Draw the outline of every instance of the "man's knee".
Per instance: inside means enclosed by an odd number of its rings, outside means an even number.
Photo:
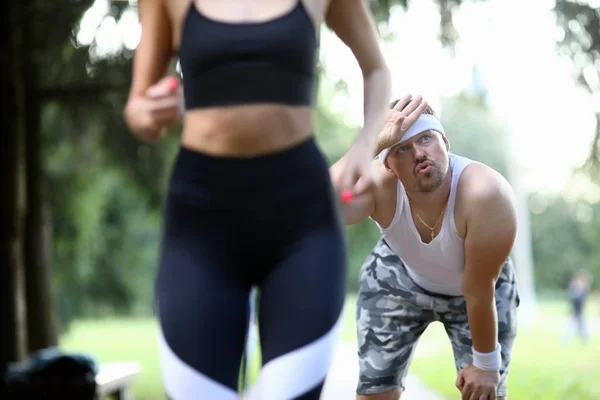
[[[361,394],[357,395],[356,400],[399,400],[401,395],[401,389],[394,389],[394,390],[373,394]]]

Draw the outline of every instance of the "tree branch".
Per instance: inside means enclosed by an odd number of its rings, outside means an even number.
[[[72,9],[74,7],[80,6],[84,10],[90,7],[94,1],[90,0],[72,0],[64,1],[66,0],[49,2],[42,0],[33,0],[26,4],[21,4],[22,8],[18,9],[16,13],[11,16],[11,31],[15,30],[20,26],[27,23],[28,21],[35,20],[36,14],[42,14],[51,15],[62,12],[60,11],[66,8]],[[18,3],[15,0],[14,3]]]

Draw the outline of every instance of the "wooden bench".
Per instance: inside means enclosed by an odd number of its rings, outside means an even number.
[[[98,374],[96,376],[96,393],[98,400],[106,397],[110,397],[116,400],[132,400],[133,398],[130,390],[130,386],[133,381],[141,372],[141,366],[136,362],[112,362],[114,363],[102,364],[100,365]]]

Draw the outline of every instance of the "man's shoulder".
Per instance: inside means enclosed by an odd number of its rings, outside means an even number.
[[[474,162],[464,169],[464,182],[461,182],[462,186],[457,193],[457,203],[465,224],[465,246],[468,240],[471,244],[471,250],[474,243],[478,243],[478,249],[488,247],[490,239],[494,241],[494,246],[504,246],[511,247],[514,242],[518,224],[516,196],[509,182],[498,172],[482,163]]]
[[[471,161],[464,169],[459,180],[457,188],[457,200],[471,208],[473,206],[481,205],[482,206],[489,202],[497,204],[498,201],[506,201],[510,203],[514,202],[514,192],[508,180],[501,174],[492,168],[482,163],[475,161]]]

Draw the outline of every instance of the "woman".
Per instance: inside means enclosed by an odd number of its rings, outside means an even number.
[[[163,77],[173,54],[178,53],[185,82],[183,92],[185,103],[182,138],[167,197],[157,287],[157,311],[161,327],[160,348],[161,366],[166,392],[171,399],[235,399],[240,364],[247,325],[247,298],[253,284],[260,288],[259,325],[263,365],[256,390],[259,399],[318,399],[330,363],[344,303],[346,262],[345,243],[326,162],[315,143],[312,131],[312,108],[315,100],[318,27],[325,21],[352,50],[364,75],[364,124],[350,150],[340,178],[342,188],[351,192],[359,178],[374,184],[371,162],[375,154],[376,136],[382,126],[390,96],[390,76],[380,51],[372,18],[363,0],[138,0],[142,32],[134,60],[133,79],[125,115],[128,124],[138,137],[154,143],[178,117],[177,82]]]

